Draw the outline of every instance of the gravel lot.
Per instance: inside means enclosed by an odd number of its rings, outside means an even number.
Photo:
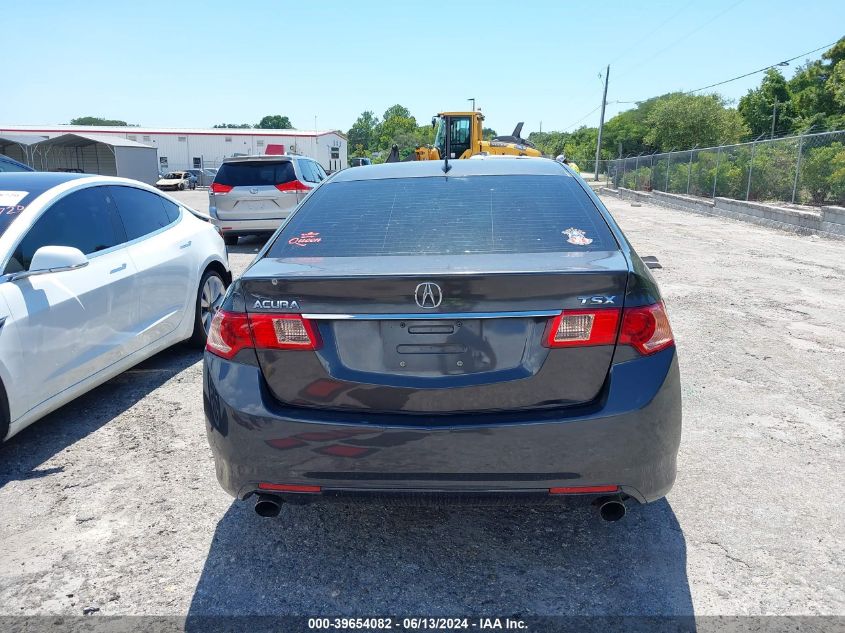
[[[649,206],[636,207],[612,198],[606,201],[641,255],[657,255],[665,268],[654,272],[662,286],[678,343],[683,381],[685,426],[676,485],[666,501],[631,509],[623,522],[605,525],[589,507],[478,509],[342,506],[285,508],[277,520],[257,518],[250,503],[236,503],[218,488],[203,428],[200,353],[179,348],[169,349],[28,428],[0,450],[0,615],[37,614],[81,615],[85,607],[98,607],[97,615],[316,614],[692,614],[700,615],[845,614],[843,516],[834,502],[842,498],[845,343],[845,242],[796,236],[744,223]],[[243,270],[261,244],[255,241],[235,247],[229,258],[236,273]],[[205,191],[177,194],[198,209],[206,209]]]

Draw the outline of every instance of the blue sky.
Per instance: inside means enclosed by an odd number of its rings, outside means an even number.
[[[1,19],[6,43],[0,68],[4,97],[0,102],[0,124],[57,124],[83,114],[116,118],[148,126],[204,127],[221,122],[256,122],[265,114],[287,114],[300,129],[322,128],[348,129],[362,110],[381,112],[397,102],[407,106],[421,123],[440,110],[467,109],[469,97],[475,97],[490,126],[506,134],[518,120],[525,120],[525,131],[563,129],[598,123],[602,87],[599,73],[611,63],[609,101],[634,101],[674,90],[689,90],[739,75],[830,43],[845,35],[845,1],[686,0],[594,3],[561,1],[527,2],[372,2],[367,0],[304,2],[245,0],[238,2],[126,2],[91,0],[80,2],[33,0],[24,3],[5,0]],[[737,99],[759,82],[761,74],[718,88],[726,97]],[[630,106],[613,103],[608,107],[608,117]],[[800,60],[783,71],[790,77]]]

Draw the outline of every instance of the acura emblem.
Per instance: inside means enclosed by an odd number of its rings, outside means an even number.
[[[253,187],[249,190],[251,194],[257,194],[259,191],[259,189],[255,187]]]
[[[437,308],[442,303],[442,291],[438,284],[429,282],[425,282],[417,285],[415,292],[415,299],[418,306],[422,308],[429,309]]]

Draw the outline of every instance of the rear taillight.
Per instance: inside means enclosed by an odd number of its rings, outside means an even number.
[[[212,321],[207,340],[206,351],[230,360],[242,349],[315,350],[320,349],[321,341],[317,329],[311,322],[298,315],[286,314],[277,315],[269,314],[256,314],[250,315],[219,310]]]
[[[671,346],[675,343],[673,335],[665,309],[662,303],[658,303],[647,306],[624,309],[618,344],[632,346],[644,355],[652,354]]]
[[[219,310],[215,315],[212,321],[207,338],[206,350],[223,358],[230,359],[236,355],[240,350],[253,347],[253,342],[247,315],[242,313],[235,313]]]
[[[313,324],[299,315],[285,314],[281,315],[265,314],[251,314],[249,318],[256,348],[261,349],[288,349],[311,350],[319,349],[321,340],[317,331]]]
[[[312,189],[312,187],[298,180],[294,180],[286,183],[276,184],[275,187],[280,191],[308,191]]]
[[[620,309],[598,309],[594,310],[566,310],[552,320],[544,337],[544,346],[553,348],[558,347],[589,346],[614,344],[616,340],[620,313]]]
[[[543,339],[544,346],[552,348],[617,344],[633,346],[640,354],[651,355],[674,344],[673,334],[663,304],[659,303],[647,306],[620,309],[565,310],[550,322]]]
[[[217,194],[224,194],[230,192],[233,188],[233,186],[223,184],[215,182],[210,187],[211,192]]]

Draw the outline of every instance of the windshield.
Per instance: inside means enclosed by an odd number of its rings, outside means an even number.
[[[438,149],[441,157],[445,156],[445,145],[446,125],[446,121],[445,117],[440,117],[437,124],[437,128],[433,145]]]
[[[164,179],[181,179],[183,178],[183,174],[179,172],[172,172],[165,175]]]

